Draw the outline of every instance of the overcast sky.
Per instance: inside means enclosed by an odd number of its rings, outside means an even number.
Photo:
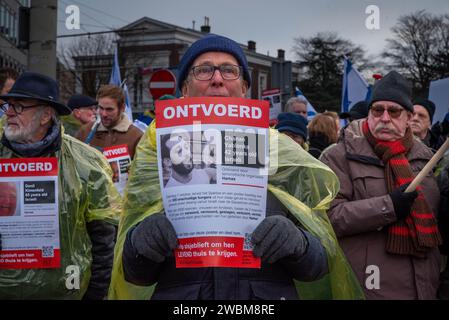
[[[121,27],[145,16],[158,20],[187,28],[192,28],[192,21],[196,20],[196,30],[203,24],[205,16],[209,17],[211,32],[229,37],[243,44],[250,40],[256,41],[256,52],[276,56],[278,49],[285,49],[287,59],[295,60],[292,50],[295,37],[307,37],[323,31],[335,31],[341,36],[363,46],[369,54],[378,55],[385,46],[385,39],[390,36],[390,29],[400,16],[424,9],[433,13],[449,13],[449,0],[347,0],[226,0],[121,0],[58,0],[58,34],[70,34],[108,30]],[[66,30],[65,25],[65,8],[69,5],[78,5],[80,9],[81,30]],[[380,10],[380,30],[368,30],[364,24],[369,15],[364,12],[368,5],[376,5]]]

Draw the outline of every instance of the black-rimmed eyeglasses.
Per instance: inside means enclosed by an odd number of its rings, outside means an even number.
[[[14,110],[16,114],[20,114],[22,113],[24,109],[26,109],[39,106],[43,104],[41,103],[37,104],[28,106],[25,106],[19,103],[12,103],[8,102],[10,103],[5,103],[0,106],[1,110],[6,113],[11,106]]]
[[[225,64],[225,65],[216,66],[210,65],[201,65],[192,67],[191,70],[196,80],[205,81],[211,80],[216,70],[220,70],[219,71],[223,79],[228,80],[235,80],[240,77],[242,68],[240,66],[234,65]]]

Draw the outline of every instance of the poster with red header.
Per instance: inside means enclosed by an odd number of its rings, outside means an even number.
[[[113,174],[112,179],[119,193],[123,196],[125,187],[128,179],[128,172],[131,162],[131,158],[129,152],[128,146],[125,144],[122,145],[112,146],[103,149],[103,154],[107,159],[111,167]]]
[[[0,159],[0,233],[2,237],[2,251],[0,251],[0,269],[25,269],[60,268],[59,208],[58,203],[58,163],[57,158],[21,158],[19,159]]]
[[[156,125],[159,175],[165,213],[175,228],[179,241],[175,254],[177,268],[219,267],[252,268],[260,268],[260,258],[254,257],[250,239],[253,231],[265,217],[267,186],[269,102],[239,98],[203,97],[156,101]]]
[[[261,96],[262,100],[266,100],[269,102],[270,106],[269,112],[270,126],[276,125],[277,123],[277,119],[278,115],[282,112],[281,95],[281,90],[279,89],[268,89],[262,91],[262,95]]]

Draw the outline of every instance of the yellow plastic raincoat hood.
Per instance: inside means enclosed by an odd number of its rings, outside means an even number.
[[[90,280],[92,258],[91,253],[91,242],[86,229],[86,223],[96,220],[102,220],[116,225],[121,211],[121,198],[112,182],[112,173],[108,162],[98,151],[67,135],[62,134],[61,149],[54,155],[58,159],[59,171],[58,183],[59,189],[59,215],[60,235],[61,267],[54,269],[0,269],[0,298],[17,299],[81,299],[86,291]],[[80,290],[67,289],[66,282],[69,275],[66,271],[67,266],[78,266],[80,273]],[[0,143],[0,158],[20,158],[17,155]],[[0,136],[4,133],[0,127]]]

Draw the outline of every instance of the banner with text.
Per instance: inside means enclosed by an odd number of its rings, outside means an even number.
[[[278,115],[282,112],[281,95],[281,90],[279,89],[269,89],[263,91],[261,96],[262,100],[266,100],[269,102],[270,106],[269,113],[270,125],[277,123],[277,119]]]
[[[250,236],[259,223],[265,218],[268,163],[268,137],[269,103],[265,101],[235,98],[207,97],[156,101],[156,116],[158,160],[158,166],[165,213],[172,223],[177,233],[179,245],[175,252],[177,268],[214,267],[260,268],[260,259],[253,256]]]
[[[120,194],[123,196],[125,187],[128,179],[128,172],[131,162],[128,146],[125,143],[124,145],[120,145],[104,148],[103,151],[104,156],[106,157],[110,165],[113,172],[113,176],[112,179]]]
[[[58,163],[57,158],[23,158],[19,159],[0,159],[0,233],[2,237],[2,251],[0,251],[0,269],[22,269],[55,268],[60,267],[59,211],[58,204]]]

